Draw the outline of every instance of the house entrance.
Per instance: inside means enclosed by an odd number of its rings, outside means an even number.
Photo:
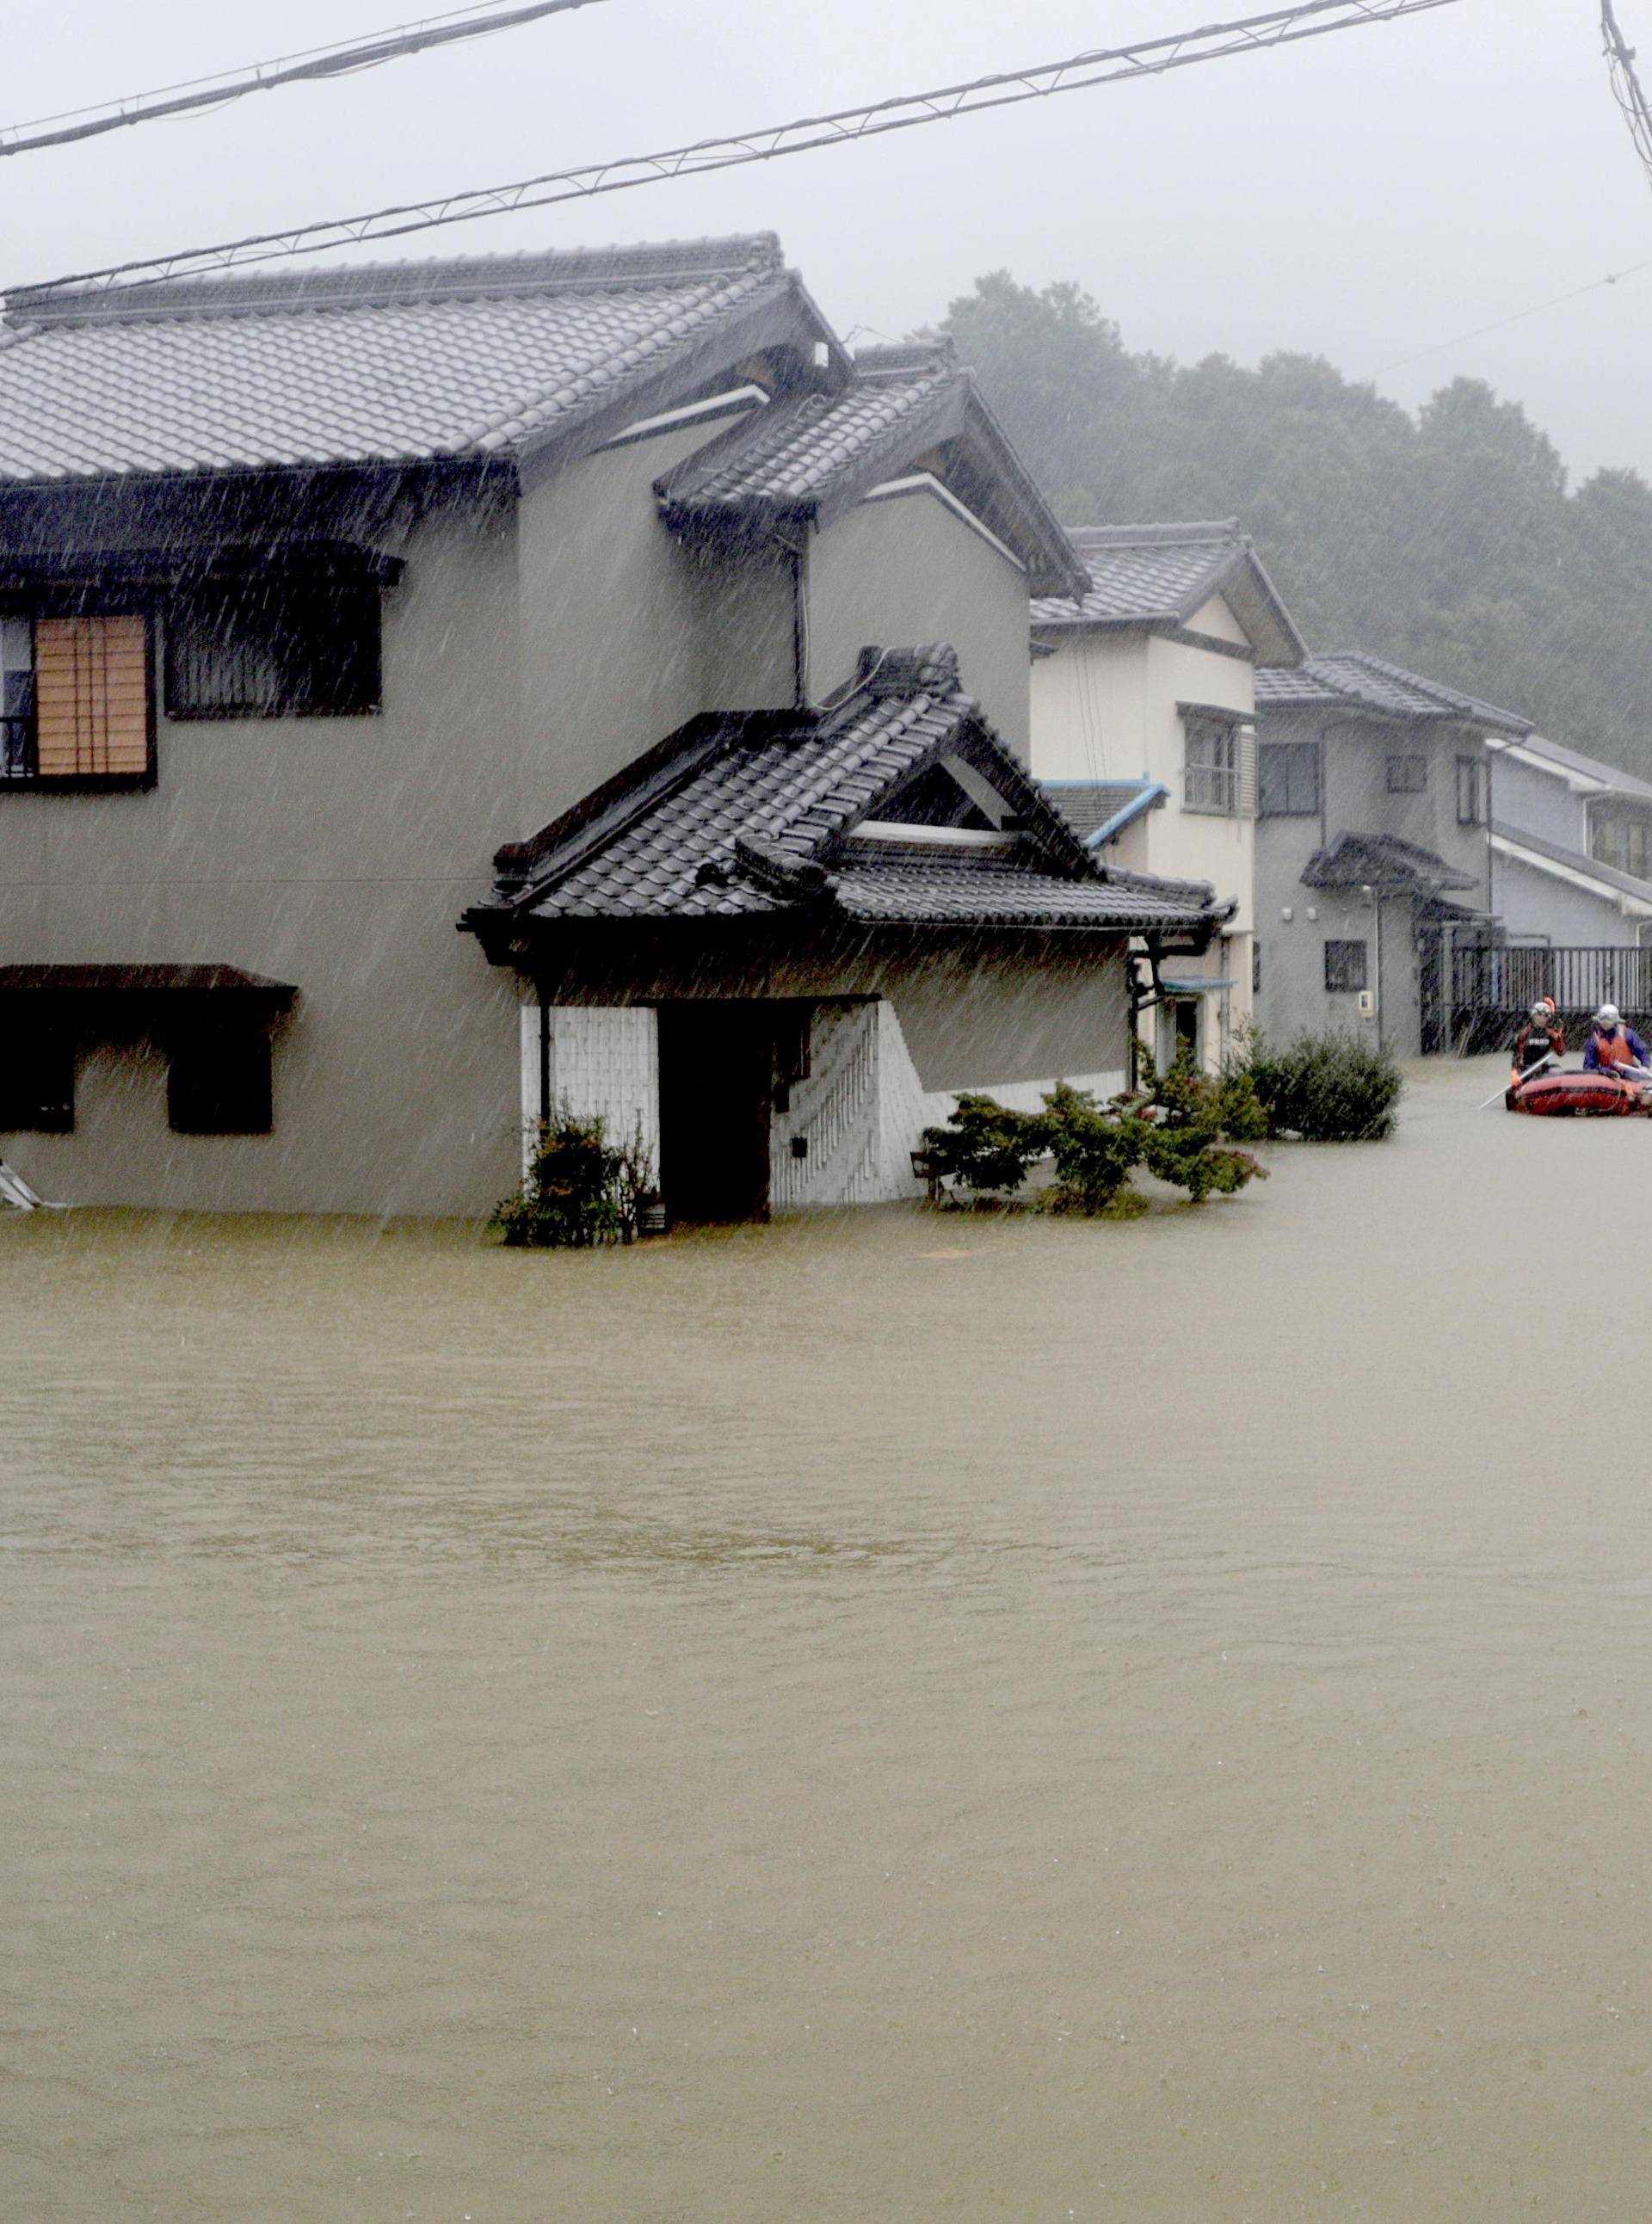
[[[755,1000],[732,1002],[687,1001],[659,1006],[660,1175],[665,1210],[671,1221],[725,1223],[768,1219],[769,1208],[769,1126],[775,1058],[775,1008]]]

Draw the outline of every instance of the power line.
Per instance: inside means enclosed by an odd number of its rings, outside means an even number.
[[[73,286],[150,283],[416,231],[782,157],[1123,79],[1159,75],[1200,62],[1268,50],[1320,35],[1459,4],[1458,0],[1300,0],[1263,13],[959,84],[649,155],[544,174],[513,183],[441,197],[66,275],[19,290],[31,294]]]
[[[1383,364],[1367,376],[1377,377],[1489,334],[1494,333],[1541,313],[1652,269],[1652,261],[1645,261],[1545,300],[1524,309]]]
[[[551,15],[595,3],[597,0],[530,0],[500,11],[497,0],[478,0],[478,3],[389,29],[364,40],[339,43],[92,106],[0,129],[0,156],[27,153],[93,137],[111,130],[220,105],[253,92],[364,70],[423,51],[527,24]]]
[[[1635,67],[1636,50],[1628,45],[1617,23],[1612,0],[1601,0],[1601,25],[1614,96],[1627,123],[1632,141],[1643,167],[1652,181],[1652,112]]]

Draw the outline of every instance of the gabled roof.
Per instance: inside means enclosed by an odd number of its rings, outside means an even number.
[[[1088,585],[1077,603],[1048,597],[1034,600],[1032,617],[1035,632],[1048,637],[1076,631],[1183,629],[1214,595],[1221,594],[1251,641],[1258,667],[1298,665],[1306,654],[1305,645],[1247,535],[1236,521],[1068,528],[1088,572]]]
[[[701,715],[532,839],[498,852],[496,897],[460,922],[484,934],[535,921],[749,919],[802,913],[882,925],[982,925],[1089,930],[1112,935],[1213,926],[1223,916],[1208,888],[1102,871],[992,730],[960,683],[955,652],[944,645],[923,650],[864,651],[854,684],[828,709]],[[1001,833],[972,837],[880,819],[918,779],[947,756],[964,758],[1003,800],[1010,819]]]
[[[1490,830],[1493,845],[1502,855],[1611,900],[1625,915],[1652,919],[1652,883],[1587,856],[1530,834],[1525,830],[1494,820]]]
[[[767,534],[809,524],[821,528],[892,477],[926,458],[931,472],[1010,549],[1036,589],[1073,593],[1083,582],[1082,562],[979,393],[973,373],[958,365],[950,344],[945,342],[865,351],[856,357],[848,383],[778,396],[680,463],[655,483],[661,512],[674,529],[687,534]]]
[[[1464,874],[1431,850],[1392,836],[1343,832],[1311,856],[1301,876],[1303,885],[1312,888],[1374,888],[1431,898],[1450,889],[1471,888],[1478,884],[1474,875]]]
[[[1311,655],[1299,670],[1258,673],[1255,694],[1258,711],[1324,704],[1414,721],[1449,721],[1484,725],[1510,736],[1526,736],[1533,730],[1529,720],[1468,696],[1362,651]]]
[[[1610,795],[1652,803],[1652,784],[1630,773],[1532,731],[1503,753],[1522,764],[1565,782],[1573,792],[1587,797]]]
[[[469,259],[9,295],[0,337],[0,483],[361,464],[523,458],[579,426],[676,397],[698,376],[760,349],[789,344],[807,357],[819,339],[837,345],[768,234],[637,248]]]

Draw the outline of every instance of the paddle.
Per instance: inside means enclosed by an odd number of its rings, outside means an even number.
[[[1503,1101],[1510,1088],[1520,1086],[1560,1063],[1559,1055],[1551,1052],[1521,1074],[1517,1081],[1508,1084],[1475,1109],[1489,1109],[1491,1105]]]

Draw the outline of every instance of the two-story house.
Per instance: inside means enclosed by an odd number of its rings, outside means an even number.
[[[1257,673],[1258,815],[1256,847],[1257,1023],[1269,1035],[1370,1025],[1403,1057],[1446,1047],[1453,1039],[1450,1001],[1454,952],[1499,940],[1491,798],[1496,751],[1531,734],[1529,722],[1361,652],[1311,656],[1301,668]]]
[[[1028,779],[1027,597],[1081,592],[1083,566],[965,373],[934,349],[851,360],[767,236],[643,248],[12,295],[0,340],[0,1146],[54,1196],[159,1206],[478,1214],[515,1179],[524,1127],[560,1099],[646,1132],[674,1214],[718,1216],[911,1192],[910,1146],[953,1091],[1120,1071],[1127,1037],[1126,938],[1198,956],[1218,923],[1209,897],[1098,865]]]
[[[1187,1044],[1206,1065],[1219,1065],[1251,1008],[1254,964],[1255,676],[1258,669],[1293,671],[1307,652],[1247,535],[1232,521],[1070,528],[1089,577],[1079,603],[1046,597],[1033,602],[1032,768],[1093,851],[1133,869],[1212,885],[1231,903],[1226,923],[1204,957],[1167,970],[1142,964],[1136,1001],[1161,1062]]]

